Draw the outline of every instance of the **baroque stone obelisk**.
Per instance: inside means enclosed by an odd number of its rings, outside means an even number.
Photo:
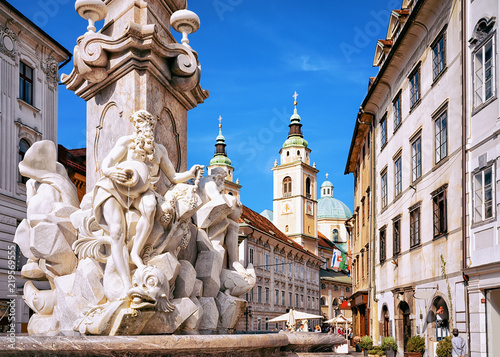
[[[187,5],[186,0],[77,0],[75,4],[76,11],[89,22],[88,32],[78,38],[74,51],[74,68],[70,75],[63,75],[62,82],[87,102],[87,188],[92,188],[101,175],[100,168],[101,162],[118,138],[131,132],[133,127],[129,120],[130,115],[141,108],[158,117],[156,140],[167,148],[169,156],[177,171],[186,169],[187,152],[186,139],[187,112],[208,97],[208,91],[202,89],[199,82],[200,70],[197,53],[191,49],[186,36],[199,28],[199,19],[195,14],[185,9]],[[182,45],[178,43],[171,33],[170,26],[183,33]],[[101,30],[96,33],[93,23],[102,19],[106,20]]]

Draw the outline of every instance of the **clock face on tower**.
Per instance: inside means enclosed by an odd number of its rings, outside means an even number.
[[[282,203],[282,207],[281,208],[282,214],[288,214],[292,213],[292,206],[290,201],[286,201]]]

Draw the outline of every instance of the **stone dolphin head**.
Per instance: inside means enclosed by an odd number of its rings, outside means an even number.
[[[167,277],[165,275],[160,269],[148,265],[137,269],[134,274],[132,280],[133,287],[129,290],[128,294],[131,301],[130,307],[136,309],[155,309],[159,311],[169,312],[173,311],[174,307],[169,300],[170,289]]]

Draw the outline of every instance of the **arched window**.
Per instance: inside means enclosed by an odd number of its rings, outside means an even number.
[[[337,229],[333,229],[332,232],[332,238],[333,242],[338,242],[338,231]]]
[[[24,158],[26,151],[29,149],[30,145],[28,141],[24,139],[21,139],[19,143],[18,162],[21,162]],[[30,178],[22,176],[19,172],[19,176],[18,181],[25,184],[28,180]]]
[[[287,197],[291,196],[292,188],[292,181],[291,177],[288,176],[283,179],[283,197]]]
[[[311,180],[308,176],[306,179],[306,197],[309,198],[311,197]]]
[[[229,195],[234,196],[233,192],[229,191],[228,193]]]
[[[326,305],[326,299],[323,297],[321,297],[320,302],[321,305]]]
[[[289,230],[289,226],[287,225],[285,225],[285,232],[288,232]]]

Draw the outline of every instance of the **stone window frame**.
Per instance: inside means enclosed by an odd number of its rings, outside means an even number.
[[[410,111],[414,109],[421,101],[421,63],[420,61],[410,73],[408,77],[409,83],[409,88],[410,94],[409,92],[410,102]]]
[[[416,182],[418,180],[422,177],[422,137],[420,131],[417,135],[413,136],[410,141],[411,151],[411,155],[412,161],[411,159],[412,173],[412,182]]]
[[[433,234],[435,240],[439,238],[447,235],[448,231],[447,208],[447,191],[448,183],[440,187],[436,190],[431,193],[432,200],[433,206]]]
[[[381,181],[381,209],[385,209],[387,207],[388,203],[388,183],[387,179],[388,175],[388,171],[387,166],[381,171],[380,175]]]
[[[383,225],[379,230],[379,260],[382,265],[386,260],[387,256],[386,251],[387,253],[387,225]]]
[[[381,147],[381,151],[384,149],[387,144],[388,139],[387,130],[387,111],[383,116],[380,121],[380,126],[381,134],[380,139]]]
[[[400,214],[398,215],[392,219],[393,225],[393,257],[398,257],[401,253],[401,231],[402,215]]]
[[[447,103],[433,116],[434,128],[434,164],[437,165],[442,161],[448,157],[448,105]],[[444,130],[443,127],[443,121],[444,123]],[[444,134],[444,141],[443,138],[443,132]]]
[[[472,84],[471,88],[472,92],[471,96],[471,100],[472,116],[496,99],[497,95],[497,91],[496,82],[497,78],[496,73],[496,53],[497,49],[496,36],[496,29],[494,29],[496,22],[496,17],[486,18],[482,17],[477,23],[473,31],[473,34],[469,42],[472,53],[471,55],[472,79]],[[490,97],[483,100],[476,105],[475,97],[476,87],[475,62],[476,56],[481,50],[484,58],[484,51],[486,47],[490,42],[491,40],[492,51],[491,64],[492,62],[491,76],[492,94]],[[485,88],[484,84],[481,88]],[[484,62],[482,67],[484,69]]]
[[[417,203],[409,208],[409,225],[410,233],[409,231],[410,243],[410,249],[415,248],[421,245],[421,202]]]
[[[430,47],[432,52],[432,66],[433,80],[433,84],[437,82],[441,78],[442,74],[446,71],[447,67],[446,55],[447,53],[446,49],[447,43],[447,38],[446,34],[447,26],[446,24],[444,27],[436,37]]]
[[[476,168],[471,174],[472,196],[472,221],[475,226],[479,223],[485,223],[496,220],[496,212],[495,208],[496,204],[495,199],[496,192],[495,191],[495,184],[496,180],[495,169],[495,160],[491,160],[493,161],[488,162],[485,166]],[[490,196],[491,197],[490,202],[491,212],[491,216],[487,217],[485,216],[486,206],[484,198],[481,204],[481,216],[478,220],[476,213],[477,195],[476,193],[477,189],[477,177],[481,174],[481,197],[485,197],[486,195],[484,184],[485,180],[485,172],[490,171],[491,178],[489,186]]]
[[[292,179],[290,176],[286,176],[282,181],[283,197],[290,197],[292,194]]]
[[[35,72],[35,67],[30,64],[24,60],[19,60],[19,99],[33,107],[34,105],[34,93],[35,77],[36,79]],[[31,70],[31,77],[27,75],[26,71],[27,69]],[[29,93],[26,93],[26,84],[29,84]]]
[[[401,125],[402,121],[402,98],[401,94],[402,92],[400,89],[392,101],[393,106],[393,110],[394,128],[393,133],[394,133],[398,130]]]

